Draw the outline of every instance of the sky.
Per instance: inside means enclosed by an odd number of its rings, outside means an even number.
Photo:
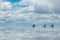
[[[0,0],[0,26],[25,26],[29,26],[33,24],[38,24],[40,26],[42,24],[53,24],[51,23],[58,25],[60,25],[60,7],[59,3],[60,5],[60,0]],[[8,24],[9,25],[7,25],[7,24]],[[27,25],[27,24],[28,24],[29,25]]]

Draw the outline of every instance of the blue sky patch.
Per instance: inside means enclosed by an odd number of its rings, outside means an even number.
[[[22,0],[5,0],[5,1],[13,3],[21,1]]]

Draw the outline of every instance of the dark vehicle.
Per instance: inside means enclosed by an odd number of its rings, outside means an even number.
[[[34,24],[32,26],[34,29],[36,25]]]
[[[53,24],[49,27],[54,28],[54,24]]]
[[[43,27],[46,28],[46,24],[44,24]]]

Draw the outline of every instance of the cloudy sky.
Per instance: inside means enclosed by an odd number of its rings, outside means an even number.
[[[36,24],[40,24],[47,23],[48,24],[49,22],[49,24],[53,23],[57,25],[60,25],[60,20],[59,22],[60,18],[60,7],[59,3],[60,5],[60,0],[0,0],[0,26],[6,26],[4,25],[9,26],[11,25],[16,26],[16,25],[19,26],[23,26],[21,25],[25,26],[28,26],[34,23]],[[7,25],[7,24],[8,24],[9,25]],[[28,24],[29,25],[27,25],[27,24]]]

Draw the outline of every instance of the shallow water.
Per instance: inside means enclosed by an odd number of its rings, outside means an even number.
[[[17,28],[9,27],[0,27],[0,40],[60,40],[60,28],[42,28],[44,27],[38,28],[34,28],[36,29],[31,28],[27,28],[19,27],[21,28],[15,27]]]

